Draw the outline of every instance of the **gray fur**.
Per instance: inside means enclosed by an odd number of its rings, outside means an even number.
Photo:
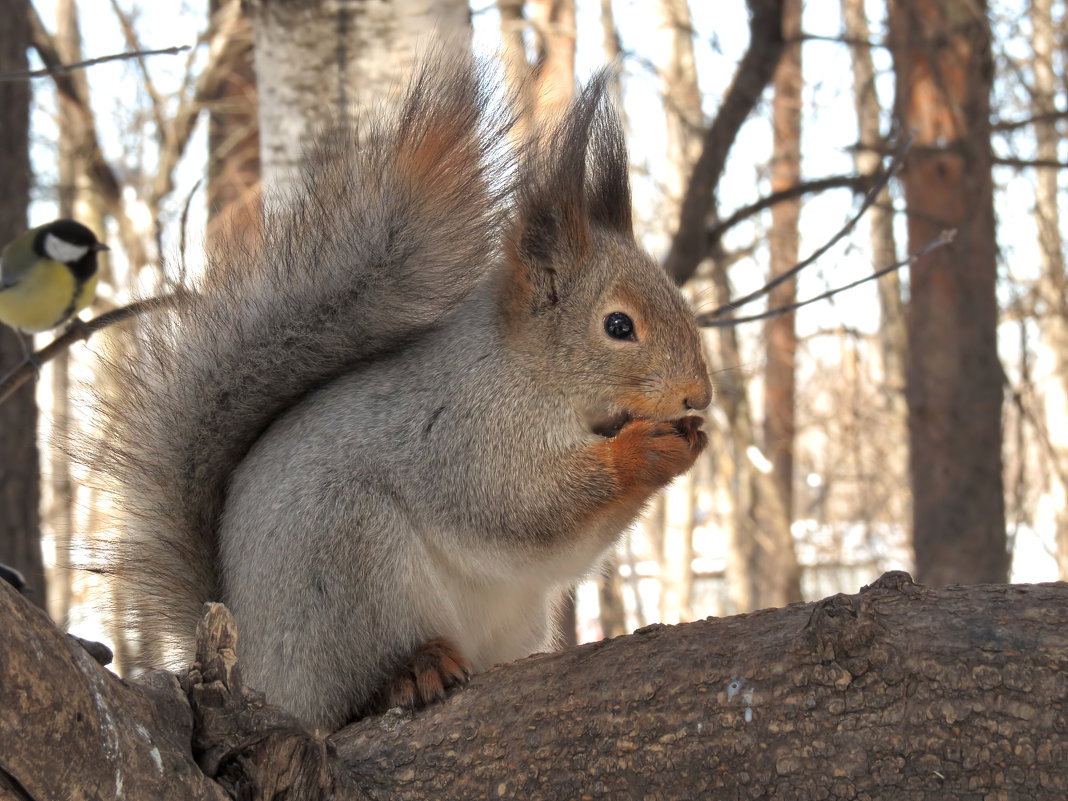
[[[662,421],[681,418],[709,385],[692,315],[660,269],[633,243],[625,172],[618,123],[604,102],[602,81],[580,97],[559,129],[563,162],[550,169],[553,154],[533,144],[517,153],[508,141],[512,114],[491,103],[479,69],[469,63],[443,75],[439,64],[418,73],[399,111],[337,128],[310,155],[297,193],[265,219],[260,246],[215,255],[206,284],[184,297],[174,312],[147,321],[137,359],[111,365],[124,396],[105,410],[111,423],[100,462],[127,515],[106,565],[133,598],[141,636],[185,660],[202,601],[223,599],[237,617],[241,663],[248,682],[316,726],[333,727],[366,709],[378,688],[413,650],[435,636],[450,638],[476,671],[547,645],[551,610],[561,590],[581,578],[634,515],[648,491],[617,514],[610,510],[623,487],[611,464],[602,462],[594,422],[633,410],[628,397]],[[649,336],[639,346],[607,341],[599,320],[622,302],[636,307]]]

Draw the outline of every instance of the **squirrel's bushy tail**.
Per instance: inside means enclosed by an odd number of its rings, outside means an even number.
[[[306,158],[297,184],[280,204],[267,203],[256,233],[212,254],[202,284],[180,293],[173,307],[142,319],[135,344],[136,355],[111,356],[106,381],[117,397],[99,399],[103,446],[93,465],[116,497],[120,528],[101,551],[99,571],[111,575],[136,606],[135,621],[150,660],[190,641],[204,601],[218,598],[215,573],[215,533],[230,475],[263,430],[304,395],[361,361],[372,359],[415,339],[439,321],[475,286],[497,251],[509,191],[511,110],[491,94],[486,65],[449,53],[452,65],[428,58],[394,108],[358,117],[327,131]],[[177,642],[167,639],[172,631],[184,634]]]

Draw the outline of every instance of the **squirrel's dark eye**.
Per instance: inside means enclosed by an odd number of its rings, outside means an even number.
[[[636,338],[634,323],[628,315],[622,312],[615,311],[608,314],[604,319],[604,328],[606,332],[610,337],[621,340],[632,340]]]

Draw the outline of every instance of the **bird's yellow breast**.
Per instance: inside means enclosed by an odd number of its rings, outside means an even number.
[[[58,262],[42,259],[13,285],[0,291],[0,322],[27,332],[40,332],[52,329],[87,306],[94,297],[97,278],[95,274],[79,289],[72,273],[66,266]]]

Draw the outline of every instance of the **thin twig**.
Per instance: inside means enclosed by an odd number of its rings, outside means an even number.
[[[188,194],[184,204],[180,220],[179,265],[179,274],[177,284],[182,287],[186,282],[187,270],[186,259],[187,227],[188,217],[192,201],[195,194],[203,182],[203,176],[196,181],[196,182]]]
[[[58,64],[47,66],[41,69],[0,73],[0,82],[12,82],[65,74],[100,64],[118,60],[138,59],[149,56],[158,55],[175,55],[190,50],[190,46],[186,45],[154,50],[147,50],[109,55],[69,64]]]
[[[885,172],[868,191],[860,207],[851,219],[822,246],[796,265],[773,279],[757,290],[722,306],[702,316],[712,319],[722,316],[766,295],[773,289],[795,276],[820,258],[851,231],[867,211],[875,202],[892,177],[900,168],[916,134],[910,134],[897,148],[892,159]]]
[[[857,173],[828,177],[801,182],[763,197],[752,203],[737,209],[723,220],[716,223],[708,229],[707,236],[710,243],[715,243],[731,228],[748,218],[779,203],[800,197],[806,194],[812,194],[838,188],[850,188],[857,192],[868,189],[872,184],[883,177],[879,171],[865,174]]]
[[[875,280],[891,272],[913,263],[934,250],[953,241],[956,234],[956,229],[947,229],[918,252],[901,261],[889,265],[869,275],[845,285],[832,289],[811,298],[771,309],[759,314],[743,317],[722,318],[717,316],[720,309],[698,316],[698,324],[705,327],[725,327],[763,320],[789,313],[809,304],[828,299],[840,293],[856,287],[871,280]]]
[[[85,341],[93,334],[107,327],[124,321],[132,317],[166,308],[174,304],[183,293],[179,291],[169,294],[138,301],[102,314],[88,321],[76,319],[59,336],[46,346],[25,359],[0,380],[0,403],[4,402],[29,379],[36,376],[41,366],[56,357],[61,351],[66,350],[77,341]]]

